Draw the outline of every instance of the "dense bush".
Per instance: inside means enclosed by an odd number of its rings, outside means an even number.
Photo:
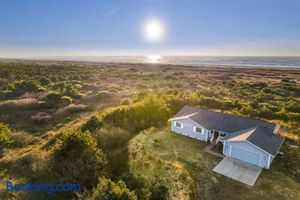
[[[83,130],[90,130],[95,131],[95,129],[101,128],[101,124],[109,124],[116,127],[119,127],[131,132],[136,133],[142,130],[152,127],[152,126],[157,127],[161,126],[165,124],[169,116],[169,110],[165,101],[163,98],[156,95],[150,95],[145,98],[133,104],[127,106],[125,105],[116,107],[105,112],[97,114],[89,119],[83,126]]]
[[[56,182],[74,183],[78,183],[82,184],[82,186],[90,188],[97,182],[97,177],[103,175],[107,175],[108,171],[107,166],[107,160],[105,155],[101,149],[97,148],[97,144],[95,140],[88,131],[84,132],[78,130],[74,130],[65,132],[59,141],[60,144],[58,148],[56,148],[53,154],[53,174],[55,178]]]
[[[170,116],[168,106],[163,98],[156,95],[150,95],[145,98],[137,102],[127,106],[125,105],[116,107],[105,112],[97,114],[99,116],[90,118],[83,127],[87,127],[87,123],[91,127],[97,126],[97,124],[101,125],[102,123],[107,124],[111,124],[112,126],[119,127],[131,132],[136,133],[142,130],[152,127],[152,126],[157,127],[161,126],[165,124],[169,116]]]
[[[17,95],[21,95],[27,92],[38,92],[41,87],[40,83],[38,81],[34,80],[29,80],[31,81],[20,81],[15,83],[15,88],[14,93]]]
[[[95,133],[95,137],[98,142],[101,146],[104,149],[108,150],[117,148],[126,144],[128,140],[132,137],[129,132],[120,128],[115,128],[107,129],[109,128],[104,128],[102,129],[101,129]]]
[[[159,182],[155,182],[157,183],[155,185],[154,183],[151,189],[151,200],[167,200],[169,198],[169,194],[168,189],[165,185]]]
[[[137,198],[134,192],[130,191],[126,186],[126,184],[122,181],[120,181],[116,183],[104,177],[101,177],[98,184],[97,185],[92,191],[90,195],[79,197],[79,199],[84,200],[137,200]]]
[[[283,109],[288,112],[300,113],[300,104],[299,102],[291,101],[292,100],[288,101],[285,105],[284,103]]]
[[[166,103],[163,98],[156,95],[150,95],[138,102],[127,106],[121,106],[114,109],[108,114],[103,117],[103,121],[125,129],[131,131],[136,132],[152,127],[152,126],[157,127],[161,126],[165,124],[169,116],[169,111]]]
[[[202,107],[204,107],[210,109],[227,110],[240,109],[244,106],[237,100],[232,100],[234,101],[228,100],[220,100],[215,98],[202,96],[199,98],[199,102],[198,104]]]
[[[102,114],[101,116],[101,114],[96,114],[92,116],[83,124],[82,128],[81,126],[82,131],[85,131],[89,130],[87,131],[95,132],[96,130],[101,128],[103,124]]]
[[[64,94],[65,96],[69,96],[73,98],[77,98],[80,97],[80,94],[78,89],[73,85],[67,85],[65,89]]]
[[[58,107],[61,100],[62,95],[60,93],[56,92],[51,92],[45,96],[42,100],[45,101],[46,105],[50,108],[54,107]]]

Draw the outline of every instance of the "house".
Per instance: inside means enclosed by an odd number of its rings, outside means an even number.
[[[235,158],[260,167],[268,169],[283,143],[284,139],[276,133],[279,127],[276,124],[264,121],[227,114],[194,107],[184,106],[175,116],[170,119],[171,123],[171,130],[176,133],[191,137],[203,141],[210,142],[216,144],[220,142],[223,144],[223,154],[226,156]]]

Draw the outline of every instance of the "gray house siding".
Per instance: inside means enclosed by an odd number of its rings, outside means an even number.
[[[223,144],[223,154],[230,157],[245,161],[263,168],[269,168],[273,159],[271,155],[256,147],[246,141],[225,141]]]
[[[175,120],[171,121],[171,130],[176,133],[180,134],[197,139],[203,141],[207,141],[208,139],[208,135],[209,131],[205,128],[197,124],[191,120],[189,119],[182,119],[178,120]],[[202,129],[202,133],[195,132],[194,127],[197,127]],[[182,124],[182,128],[176,127],[176,122],[178,122]]]

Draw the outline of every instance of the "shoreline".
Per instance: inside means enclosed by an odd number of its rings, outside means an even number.
[[[57,59],[37,59],[27,58],[29,59],[23,58],[18,59],[4,58],[0,58],[0,63],[4,63],[6,62],[10,63],[15,62],[36,63],[36,64],[40,62],[44,64],[53,62],[57,64],[66,63],[92,64],[103,65],[103,64],[108,65],[136,65],[157,66],[157,67],[162,66],[185,67],[213,68],[222,68],[227,69],[225,68],[244,69],[267,69],[272,70],[270,69],[283,70],[300,70],[300,66],[284,66],[262,65],[250,65],[228,64],[212,64],[208,63],[202,64],[201,63],[197,64],[166,63],[162,62],[153,63],[149,62],[129,62],[123,61],[125,62],[119,61],[95,61],[91,60],[87,61],[83,60],[73,60],[63,59],[65,60]]]

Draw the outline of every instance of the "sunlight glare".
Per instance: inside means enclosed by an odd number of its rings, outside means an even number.
[[[162,40],[164,36],[165,32],[165,28],[164,25],[161,20],[157,19],[149,19],[144,23],[143,32],[145,39],[151,42],[158,42]]]
[[[156,55],[148,55],[147,58],[147,62],[150,63],[158,63],[160,61],[161,57],[162,56]]]

